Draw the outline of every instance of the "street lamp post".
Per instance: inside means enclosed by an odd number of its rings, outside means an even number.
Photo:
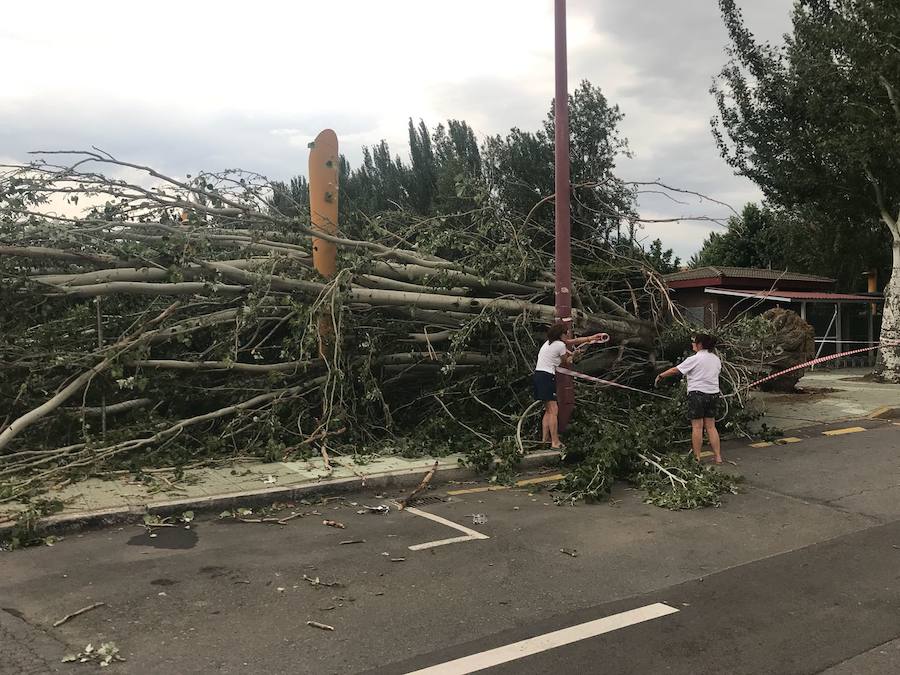
[[[571,305],[570,182],[569,133],[567,76],[566,0],[555,0],[555,97],[554,101],[555,137],[555,306],[557,319],[572,324]],[[558,419],[560,432],[565,430],[574,409],[574,384],[570,375],[557,374]]]

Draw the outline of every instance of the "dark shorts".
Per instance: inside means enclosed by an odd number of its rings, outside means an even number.
[[[691,420],[705,418],[716,418],[718,411],[721,394],[719,393],[712,394],[695,391],[691,391],[687,393],[688,411],[688,415]]]
[[[556,384],[556,379],[554,375],[545,371],[534,371],[533,378],[533,387],[535,400],[546,401],[557,401]]]

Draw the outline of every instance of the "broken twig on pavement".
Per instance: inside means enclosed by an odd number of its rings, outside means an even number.
[[[105,602],[97,602],[93,604],[78,610],[65,616],[57,621],[53,623],[53,627],[57,627],[80,615],[97,608],[104,606]]]
[[[405,498],[399,502],[399,510],[402,510],[407,507],[418,494],[425,490],[432,479],[438,467],[439,462],[435,461],[432,467],[417,487]]]
[[[314,621],[306,621],[307,625],[318,628],[322,630],[331,631],[335,631],[334,627],[329,625]]]

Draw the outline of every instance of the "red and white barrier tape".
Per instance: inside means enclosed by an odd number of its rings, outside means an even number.
[[[900,346],[900,342],[894,341],[883,341],[872,346],[841,352],[834,354],[821,357],[796,365],[792,367],[775,373],[754,382],[747,386],[748,390],[758,385],[777,378],[785,374],[798,370],[847,356],[876,350],[884,346]]]
[[[893,347],[900,346],[900,341],[883,341],[872,346],[841,352],[811,360],[772,374],[747,385],[748,390],[758,385],[777,378],[791,372],[851,355],[876,350],[884,346]],[[577,372],[565,368],[557,367],[556,372],[599,384],[616,387],[668,400],[674,400],[670,397],[660,394]]]
[[[575,371],[570,370],[565,368],[557,367],[556,372],[562,374],[568,375],[576,378],[601,384],[629,390],[648,395],[666,399],[673,400],[673,397],[667,396],[633,387],[619,383],[588,375]]]

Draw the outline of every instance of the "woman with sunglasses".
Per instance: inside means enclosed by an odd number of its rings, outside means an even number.
[[[659,385],[661,379],[681,374],[687,377],[688,414],[692,425],[692,448],[695,458],[699,463],[703,441],[703,434],[705,430],[713,451],[715,464],[722,464],[720,436],[715,426],[718,403],[720,396],[719,376],[721,371],[721,362],[715,351],[716,339],[708,334],[698,333],[692,337],[692,349],[695,353],[676,366],[665,371],[656,377],[655,386]]]

